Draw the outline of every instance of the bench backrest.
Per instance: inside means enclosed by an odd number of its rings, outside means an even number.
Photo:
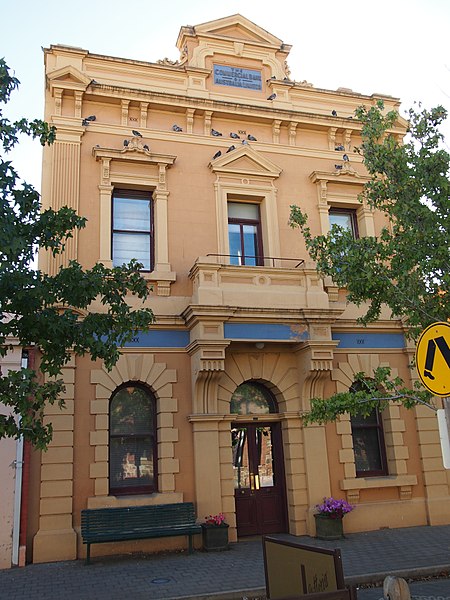
[[[164,527],[188,525],[196,524],[196,517],[193,502],[180,503],[163,505],[152,505],[112,508],[91,509],[81,510],[81,532],[83,537],[90,533],[104,531],[110,533],[128,531],[148,527]]]

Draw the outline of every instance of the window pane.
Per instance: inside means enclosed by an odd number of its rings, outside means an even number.
[[[228,217],[231,218],[253,220],[259,221],[259,205],[250,203],[242,203],[228,202]]]
[[[371,414],[366,417],[359,415],[352,416],[351,421],[353,426],[359,426],[363,425],[373,426],[377,426],[379,422],[378,417],[377,411],[373,410]]]
[[[273,458],[272,453],[271,428],[269,427],[258,427],[256,430],[256,434],[257,454],[259,458],[258,463],[258,467],[259,483],[260,487],[272,487],[274,483]]]
[[[352,222],[351,215],[347,213],[335,213],[329,212],[329,218],[330,226],[335,225],[339,226],[347,230],[352,231]]]
[[[117,392],[111,402],[110,409],[110,434],[149,434],[153,429],[153,420],[152,401],[148,394],[141,388],[130,386]]]
[[[141,485],[149,486],[154,484],[153,459],[153,441],[151,436],[135,438],[122,436],[110,438],[110,488],[118,488],[135,487]]]
[[[235,489],[248,488],[250,487],[249,466],[247,432],[245,428],[236,428],[232,430],[232,442],[233,462],[234,484]]]
[[[257,256],[258,252],[257,243],[257,230],[256,226],[252,225],[243,225],[244,246],[245,258],[245,264],[255,266],[257,263]]]
[[[358,471],[383,471],[383,466],[380,451],[378,433],[377,429],[354,429],[352,433],[353,439],[356,469]]]
[[[348,212],[344,211],[337,211],[329,210],[329,218],[330,230],[334,224],[352,233],[353,237],[357,238],[358,236],[356,221],[356,215],[354,211],[349,210]]]
[[[229,241],[230,253],[231,257],[230,259],[230,263],[236,265],[242,265],[242,260],[241,239],[240,226],[237,224],[228,224],[229,236]]]
[[[113,248],[112,252],[113,256],[113,266],[120,266],[129,263],[133,258],[139,261],[143,266],[143,270],[150,270],[150,234],[128,233],[119,233],[115,232],[113,235]]]
[[[230,411],[233,414],[268,414],[276,412],[275,402],[268,398],[269,393],[267,390],[267,396],[264,392],[263,387],[250,383],[244,383],[237,387],[231,398]]]
[[[109,467],[109,481],[111,493],[143,493],[156,489],[156,479],[155,464],[156,458],[155,431],[154,400],[153,396],[140,386],[129,384],[114,394],[110,403]]]
[[[136,231],[141,231],[150,232],[150,218],[151,204],[150,200],[118,197],[114,197],[113,220],[113,229],[117,230]]]

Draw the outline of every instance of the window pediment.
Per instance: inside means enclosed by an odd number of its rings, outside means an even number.
[[[370,177],[362,175],[349,165],[344,164],[344,168],[341,170],[337,170],[328,172],[322,171],[313,171],[309,177],[313,183],[326,182],[337,182],[354,184],[363,185],[370,180]]]
[[[212,171],[218,174],[231,174],[253,176],[255,175],[268,177],[273,179],[278,178],[283,170],[263,155],[248,145],[242,145],[241,147],[226,153],[218,158],[210,162],[209,166]]]
[[[47,74],[48,83],[53,92],[56,89],[68,89],[84,91],[92,80],[77,69],[70,65],[69,65],[53,71]]]

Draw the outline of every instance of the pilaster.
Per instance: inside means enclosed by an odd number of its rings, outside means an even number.
[[[77,536],[72,524],[73,502],[73,461],[75,361],[73,356],[71,360],[63,369],[62,373],[65,389],[63,396],[65,407],[61,410],[57,404],[47,406],[45,410],[45,423],[51,422],[53,427],[53,438],[46,452],[42,452],[39,518],[39,529],[33,540],[33,563],[72,560],[77,557]]]
[[[83,130],[76,127],[66,126],[57,124],[57,138],[50,150],[51,154],[52,170],[50,185],[50,200],[49,205],[56,211],[63,207],[68,207],[72,209],[78,214],[79,210],[80,170],[81,140]],[[78,247],[78,232],[76,228],[72,233],[72,237],[65,240],[65,249],[62,253],[55,256],[48,254],[48,271],[50,275],[54,275],[58,272],[60,267],[67,267],[70,260],[76,260]]]

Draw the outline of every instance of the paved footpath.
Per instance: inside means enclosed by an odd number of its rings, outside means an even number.
[[[93,558],[91,566],[85,566],[82,560],[32,565],[22,568],[0,570],[0,600],[149,600],[153,599],[238,600],[245,598],[264,598],[265,582],[261,540],[250,540],[231,544],[231,549],[225,552],[209,553],[198,551],[192,554],[176,553],[99,558]],[[327,542],[304,536],[279,535],[280,539],[292,539],[304,544],[329,548],[340,547],[346,583],[381,582],[388,573],[417,578],[431,573],[450,572],[450,526],[402,528],[352,534],[337,542]],[[412,597],[416,600],[450,600],[450,580],[445,578],[428,582],[424,581],[411,584]],[[378,600],[383,597],[380,589],[373,588],[358,591],[359,600]]]

